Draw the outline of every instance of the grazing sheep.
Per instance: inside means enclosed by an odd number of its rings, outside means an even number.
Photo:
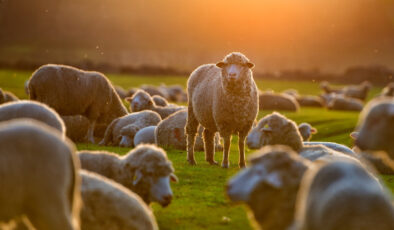
[[[141,90],[138,90],[133,96],[132,98],[126,98],[127,101],[130,102],[130,108],[132,112],[136,112],[146,110],[151,110],[156,112],[160,115],[162,119],[164,119],[170,115],[180,110],[184,109],[185,108],[180,106],[174,107],[167,106],[167,107],[156,106],[153,100],[149,94]]]
[[[0,199],[0,222],[5,222],[25,215],[35,229],[60,229],[68,230],[79,229],[80,189],[80,178],[77,172],[79,168],[79,163],[75,153],[75,148],[71,142],[65,141],[63,137],[58,131],[43,123],[30,119],[18,119],[8,122],[2,122],[0,125],[0,176],[1,180]]]
[[[134,138],[134,146],[136,146],[140,144],[156,144],[155,137],[155,130],[157,126],[149,126],[139,130],[135,135]]]
[[[327,105],[327,108],[330,110],[336,110],[355,111],[361,111],[363,108],[363,102],[359,99],[347,97],[345,97],[342,95],[333,95],[335,96],[331,99]]]
[[[169,105],[166,99],[158,95],[154,95],[152,98],[152,101],[153,99],[155,105],[165,107]]]
[[[116,119],[112,121],[110,125],[108,126],[103,139],[100,143],[100,145],[107,145],[111,143],[113,146],[117,146],[132,147],[134,142],[133,140],[136,133],[141,129],[148,126],[154,126],[158,124],[161,120],[160,116],[156,112],[150,111],[142,111],[140,112],[132,113]]]
[[[84,205],[81,211],[81,230],[123,229],[133,229],[156,230],[158,227],[154,216],[148,206],[142,201],[140,197],[135,194],[121,185],[115,182],[97,174],[83,170],[81,170],[80,173],[82,180],[81,192]]]
[[[123,99],[127,97],[128,92],[120,86],[116,86],[118,85],[114,86],[114,88],[120,98]]]
[[[94,131],[96,122],[107,124],[116,118],[126,115],[127,111],[123,105],[118,95],[108,79],[102,73],[81,70],[69,66],[48,64],[40,67],[33,73],[29,81],[29,93],[30,99],[42,102],[55,109],[59,114],[64,116],[75,115],[82,115],[87,117],[90,123],[87,135],[89,141],[94,143]]]
[[[157,127],[155,133],[155,141],[158,146],[165,148],[173,148],[181,150],[186,150],[186,138],[184,130],[185,128],[187,117],[187,110],[181,110],[171,115],[165,119],[160,122]],[[196,138],[194,149],[197,151],[204,151],[203,132],[204,129],[201,125],[198,130],[198,134]],[[215,134],[215,151],[222,151],[223,149],[220,143],[220,138],[218,134]]]
[[[170,204],[172,199],[172,193],[170,185],[170,180],[177,181],[177,177],[173,174],[174,170],[171,163],[168,159],[165,151],[153,145],[145,145],[143,144],[138,146],[122,157],[112,153],[101,151],[90,152],[86,151],[79,152],[79,156],[82,168],[102,175],[119,183],[138,194],[148,205],[151,202],[157,202],[164,207]]]
[[[389,195],[379,182],[377,178],[361,165],[353,162],[343,161],[336,161],[308,171],[302,181],[297,200],[296,213],[296,229],[309,230],[367,230],[374,229],[385,230],[394,229],[394,209]]]
[[[161,85],[159,88],[167,92],[168,98],[170,101],[175,102],[182,102],[183,98],[183,97],[185,93],[182,87],[183,86],[177,85],[173,85],[169,86]]]
[[[22,118],[28,118],[40,121],[58,130],[63,135],[65,135],[66,129],[63,120],[59,116],[56,111],[44,104],[38,102],[22,100],[15,102],[11,102],[0,105],[0,121],[5,121],[13,119]]]
[[[239,167],[245,167],[245,159],[244,147],[246,135],[252,127],[254,121],[257,115],[259,101],[257,88],[253,78],[251,68],[255,67],[244,54],[234,52],[229,54],[221,61],[216,64],[210,64],[202,65],[192,72],[188,80],[188,114],[187,123],[185,129],[187,137],[187,159],[190,164],[195,165],[194,152],[195,137],[200,123],[205,128],[204,132],[205,156],[207,161],[211,164],[217,164],[214,159],[214,136],[217,131],[224,140],[222,167],[229,168],[229,151],[232,134],[237,134],[239,138],[238,144],[239,148]]]
[[[355,144],[362,150],[381,150],[386,151],[391,158],[394,159],[394,144],[393,140],[394,134],[394,98],[386,98],[378,98],[371,101],[367,105],[360,115],[359,124],[359,132],[356,138]]]
[[[299,109],[299,105],[297,101],[296,101],[294,97],[287,94],[281,94],[269,92],[264,92],[259,95],[259,110],[279,110],[294,111],[298,111]]]
[[[10,92],[6,91],[3,91],[0,87],[0,104],[2,104],[8,102],[17,101],[19,100],[15,95]]]
[[[255,229],[274,230],[285,230],[292,224],[294,216],[296,197],[304,172],[312,166],[312,163],[301,157],[296,152],[285,146],[266,146],[255,153],[249,158],[250,166],[242,170],[229,181],[227,185],[227,194],[231,201],[236,202],[243,202],[247,204],[252,212],[248,212],[249,216],[251,220],[255,219],[258,225]]]

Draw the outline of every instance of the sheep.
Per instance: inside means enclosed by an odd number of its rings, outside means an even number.
[[[296,220],[295,229],[310,230],[342,230],[378,229],[385,230],[394,229],[394,207],[391,203],[391,199],[387,192],[379,182],[377,178],[361,165],[353,162],[345,161],[335,161],[313,169],[308,170],[302,181],[296,204]]]
[[[159,88],[167,92],[169,100],[175,102],[182,102],[185,93],[182,87],[183,86],[177,85],[173,85],[169,86],[161,85]]]
[[[61,118],[64,122],[66,129],[66,136],[75,142],[82,142],[86,141],[86,134],[89,127],[89,120],[85,116],[79,115],[76,115],[72,116],[61,116]],[[94,137],[98,137],[98,138],[102,139],[106,130],[107,126],[106,124],[97,124],[95,127],[94,133]]]
[[[363,81],[360,85],[352,85],[344,87],[343,91],[345,97],[355,98],[363,101],[367,98],[368,94],[369,91],[372,87],[371,83],[367,81]]]
[[[154,102],[155,105],[165,107],[169,105],[166,99],[158,95],[154,95],[153,97],[152,95],[152,98]]]
[[[17,101],[19,100],[18,97],[17,97],[12,93],[7,91],[3,91],[0,87],[0,104],[2,104],[8,102]]]
[[[281,94],[269,92],[264,92],[259,95],[259,110],[281,110],[294,111],[298,111],[299,109],[299,105],[295,98],[287,94]]]
[[[313,127],[308,123],[307,123],[304,122],[299,125],[298,124],[298,129],[303,139],[303,141],[310,141],[312,134],[316,134],[317,133],[317,129]]]
[[[146,144],[156,144],[155,137],[155,130],[157,126],[148,126],[146,127],[141,129],[135,134],[134,139],[134,146],[136,146],[143,143]]]
[[[156,112],[150,111],[142,111],[140,112],[132,113],[116,119],[112,121],[110,125],[108,126],[103,139],[99,144],[102,145],[107,145],[111,143],[114,146],[133,147],[133,140],[136,133],[141,129],[148,126],[154,126],[158,124],[161,120],[160,116]]]
[[[249,157],[250,165],[228,181],[226,188],[226,192],[229,198],[233,202],[243,202],[247,204],[251,211],[248,215],[257,229],[272,230],[285,230],[293,223],[296,200],[296,195],[299,189],[302,177],[307,170],[313,166],[311,162],[301,157],[293,150],[286,146],[266,146],[261,149]]]
[[[141,144],[122,157],[112,153],[101,151],[90,152],[86,151],[82,151],[78,154],[81,162],[81,166],[83,169],[97,173],[116,181],[137,194],[143,199],[145,203],[149,205],[152,201],[157,202],[164,207],[168,206],[171,202],[173,196],[169,182],[178,180],[174,173],[174,170],[171,163],[168,159],[164,150],[153,145]]]
[[[155,86],[149,85],[144,85],[140,86],[140,89],[144,90],[146,92],[151,96],[157,95],[167,99],[169,98],[168,94],[166,90],[163,90]]]
[[[358,130],[359,132],[356,138],[355,145],[359,147],[362,150],[381,150],[386,151],[391,158],[394,159],[394,142],[392,141],[394,136],[394,98],[383,98],[378,98],[371,101],[367,105],[361,113],[359,120]]]
[[[252,127],[254,121],[257,115],[259,101],[258,94],[258,90],[253,78],[251,69],[255,66],[247,57],[240,53],[236,52],[232,52],[221,61],[216,64],[206,64],[199,67],[191,73],[187,83],[188,99],[188,112],[187,123],[185,128],[187,139],[187,157],[188,161],[191,165],[195,165],[194,151],[195,137],[200,123],[204,128],[205,159],[211,164],[218,164],[214,159],[214,136],[217,131],[224,140],[222,167],[229,168],[229,150],[232,134],[237,134],[239,138],[238,144],[239,148],[239,167],[245,167],[245,158],[244,147],[246,135]]]
[[[341,88],[334,89],[330,87],[329,83],[326,81],[324,81],[320,83],[320,88],[327,94],[335,93],[336,94],[343,94],[343,89]]]
[[[89,71],[84,71],[73,67],[61,65],[48,64],[40,67],[33,73],[29,81],[29,95],[30,99],[42,102],[55,109],[59,114],[64,116],[73,115],[85,115],[89,120],[89,128],[87,134],[87,139],[94,144],[94,131],[96,122],[107,124],[111,122],[112,120],[127,114],[127,111],[109,80],[101,73]]]
[[[79,162],[75,154],[75,146],[69,141],[64,139],[59,131],[38,121],[31,119],[17,119],[10,121],[0,123],[0,176],[1,180],[0,201],[0,222],[5,222],[25,215],[35,229],[79,229],[79,212],[81,204],[80,193],[80,178],[77,172],[79,168]]]
[[[28,118],[37,120],[46,124],[56,129],[64,136],[66,132],[66,129],[63,120],[59,116],[56,111],[46,105],[42,103],[32,101],[23,100],[15,102],[11,102],[0,105],[0,121],[5,121],[13,119],[22,118]]]
[[[161,117],[161,119],[164,119],[170,115],[180,110],[184,109],[185,108],[180,106],[172,107],[168,106],[166,107],[156,106],[150,95],[144,91],[140,90],[139,90],[130,98],[126,98],[126,101],[130,102],[130,110],[133,112],[137,112],[145,110],[151,110],[157,112]]]
[[[327,105],[327,108],[330,110],[337,110],[356,111],[361,111],[363,108],[363,102],[359,99],[354,98],[346,97],[342,95],[334,95],[334,96]]]
[[[121,185],[111,180],[97,174],[83,170],[81,170],[80,175],[82,179],[81,192],[84,205],[81,211],[81,230],[88,230],[115,229],[136,229],[156,230],[158,227],[154,216],[148,206],[142,201],[140,197],[135,194]]]
[[[186,150],[186,137],[184,131],[186,123],[187,117],[187,110],[181,110],[171,115],[159,123],[155,131],[155,141],[158,146],[165,148],[173,148],[181,150]],[[204,151],[203,132],[204,129],[201,125],[198,130],[198,134],[196,138],[194,149],[197,151]],[[222,151],[223,148],[220,142],[220,138],[218,134],[215,134],[215,151]]]

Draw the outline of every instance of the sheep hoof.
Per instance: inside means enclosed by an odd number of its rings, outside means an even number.
[[[229,164],[227,163],[222,163],[221,167],[224,168],[229,168]]]
[[[217,162],[213,160],[208,160],[208,163],[211,165],[218,165],[218,162]]]
[[[188,159],[189,164],[192,165],[196,165],[196,161],[193,159],[194,160],[190,160]]]

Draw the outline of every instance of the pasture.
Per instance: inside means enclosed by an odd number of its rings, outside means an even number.
[[[172,185],[174,196],[172,204],[165,209],[156,204],[151,205],[161,229],[251,229],[244,206],[230,204],[224,193],[224,187],[227,180],[238,171],[238,154],[237,139],[233,137],[231,148],[229,169],[223,169],[218,166],[212,166],[205,162],[203,152],[196,152],[197,166],[189,166],[186,160],[186,151],[166,149],[168,156],[171,160],[179,178],[179,183]],[[325,109],[304,107],[298,112],[285,112],[284,115],[298,123],[308,122],[318,129],[318,133],[312,137],[312,141],[331,141],[352,146],[352,141],[348,135],[356,127],[359,114],[355,112],[349,112],[329,111]],[[175,84],[186,85],[187,78],[175,76],[136,76],[107,74],[114,85],[119,85],[124,88],[137,87],[142,84],[160,85],[162,83],[169,85]],[[290,88],[297,89],[300,94],[312,94],[317,95],[320,91],[319,84],[315,82],[293,82],[274,80],[256,80],[260,90],[272,89],[278,92]],[[24,83],[30,76],[32,72],[26,71],[0,70],[0,87],[5,90],[11,91],[20,98],[27,98],[24,89]],[[95,150],[102,149],[114,152],[122,155],[128,152],[129,148],[111,147],[105,147],[83,143],[77,143],[78,150],[89,149]],[[394,176],[382,176],[386,183],[394,193]],[[370,92],[369,99],[382,89],[374,87]],[[259,111],[258,119],[272,111]],[[222,158],[221,153],[217,151],[215,159],[220,162]],[[246,153],[252,153],[247,148]]]

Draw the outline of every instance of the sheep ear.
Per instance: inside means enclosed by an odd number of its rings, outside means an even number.
[[[283,186],[283,182],[278,172],[274,172],[270,173],[266,176],[264,181],[268,184],[275,188],[281,188]]]
[[[177,176],[173,173],[170,174],[170,179],[172,182],[176,182],[177,183],[179,181]]]
[[[311,133],[314,134],[316,134],[318,132],[316,128],[312,127],[311,129]]]
[[[255,66],[253,63],[249,62],[248,63],[247,61],[246,66],[251,69]]]
[[[133,183],[132,181],[133,186],[137,185],[141,179],[142,179],[143,175],[140,170],[137,169],[135,172],[133,179]]]
[[[359,132],[352,132],[350,135],[350,136],[353,140],[357,139],[357,138],[359,134]]]
[[[220,68],[222,68],[226,65],[225,64],[224,62],[220,62],[216,63],[216,66]]]

